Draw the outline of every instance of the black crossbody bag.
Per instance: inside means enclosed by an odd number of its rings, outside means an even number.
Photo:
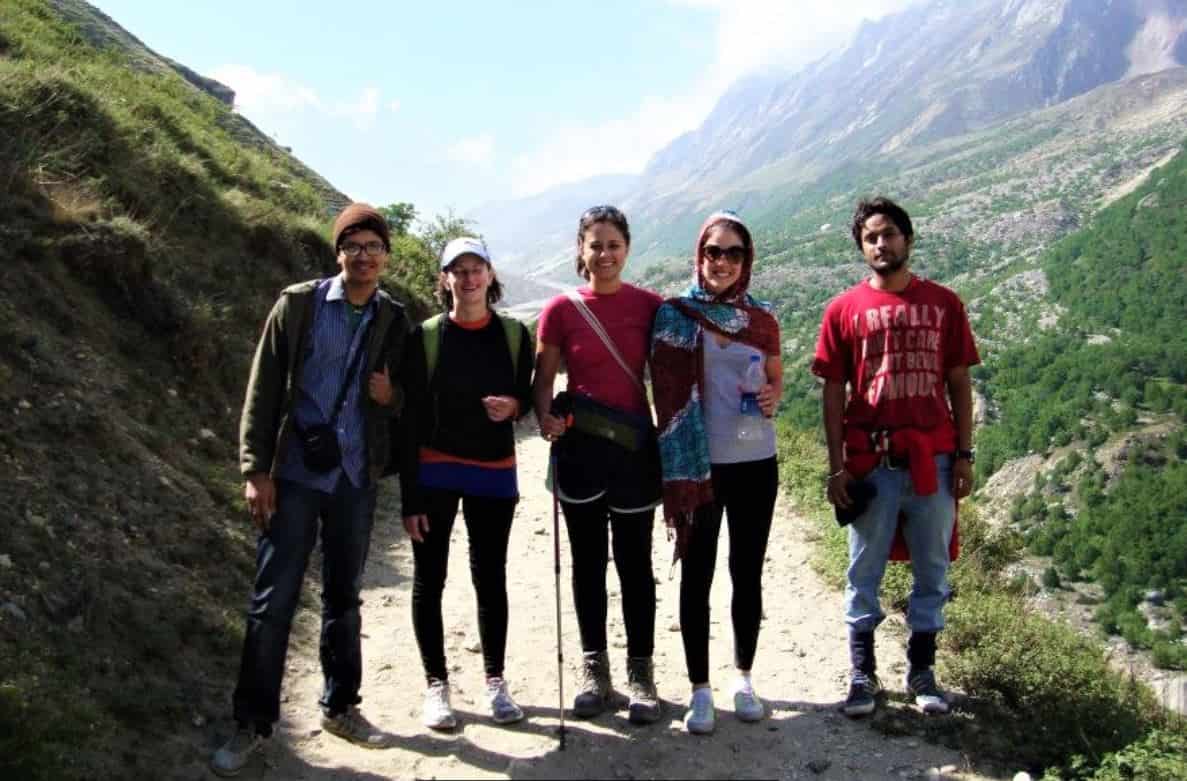
[[[294,421],[294,427],[302,446],[304,465],[313,473],[327,473],[341,465],[341,455],[336,428],[336,423],[360,359],[364,351],[367,336],[364,332],[360,345],[346,370],[344,382],[333,407],[330,419],[327,423],[314,425],[303,429]]]

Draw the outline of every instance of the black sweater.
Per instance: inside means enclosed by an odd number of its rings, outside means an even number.
[[[423,510],[416,483],[418,448],[424,446],[458,457],[481,461],[497,461],[514,455],[514,425],[511,419],[496,424],[488,418],[481,399],[493,395],[512,396],[518,400],[520,417],[531,410],[532,342],[524,326],[516,377],[512,375],[512,365],[506,336],[498,315],[492,315],[489,323],[481,329],[471,330],[460,327],[447,318],[442,321],[437,363],[431,383],[427,383],[423,326],[418,326],[408,338],[400,373],[406,396],[403,435],[405,442],[401,467],[402,513],[407,516]]]

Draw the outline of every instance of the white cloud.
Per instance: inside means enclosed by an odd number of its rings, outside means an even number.
[[[388,105],[388,109],[390,113],[395,113],[399,112],[402,106],[401,101],[397,100],[392,100]]]
[[[214,69],[210,74],[212,78],[232,88],[236,92],[235,107],[246,112],[282,112],[302,110],[308,108],[322,110],[322,104],[315,90],[292,80],[279,73],[262,73],[248,66],[229,64]]]
[[[489,165],[494,160],[494,147],[495,141],[493,135],[488,133],[462,139],[448,146],[445,151],[446,157],[453,162],[485,166]]]
[[[699,92],[671,98],[648,97],[633,114],[601,125],[570,125],[561,127],[549,135],[555,139],[515,158],[511,168],[511,189],[514,196],[524,196],[536,193],[560,183],[574,181],[602,174],[640,172],[655,152],[678,135],[698,126],[712,107],[717,95]]]
[[[534,194],[555,185],[600,174],[641,172],[652,155],[678,136],[699,126],[728,87],[743,75],[765,67],[799,68],[844,45],[863,18],[876,19],[904,8],[920,0],[851,0],[822,3],[817,0],[668,0],[674,5],[711,9],[717,13],[716,48],[713,64],[686,93],[672,97],[647,97],[631,115],[599,125],[567,125],[549,134],[554,139],[516,158],[512,163],[511,188],[516,197]]]
[[[375,125],[380,106],[380,90],[375,87],[365,87],[358,98],[353,101],[336,104],[330,113],[334,116],[348,118],[356,128],[361,131],[369,130]]]
[[[266,121],[278,115],[310,111],[327,117],[348,118],[357,129],[364,131],[374,127],[381,105],[381,90],[371,85],[362,89],[357,99],[329,104],[320,97],[315,89],[295,81],[280,73],[264,73],[246,65],[228,64],[214,69],[210,76],[230,87],[236,92],[235,105],[237,109],[255,120]],[[400,104],[398,99],[388,103],[391,111],[398,111]]]

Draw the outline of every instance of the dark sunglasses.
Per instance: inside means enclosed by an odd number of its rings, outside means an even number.
[[[741,245],[737,245],[729,247],[723,247],[712,244],[706,244],[703,248],[704,257],[710,261],[717,261],[723,258],[733,265],[739,265],[745,261],[747,253],[745,247]]]

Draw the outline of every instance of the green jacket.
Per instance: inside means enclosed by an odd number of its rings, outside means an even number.
[[[240,422],[240,468],[243,475],[264,471],[275,474],[292,434],[291,413],[295,398],[296,380],[300,377],[304,358],[303,346],[312,326],[314,293],[321,280],[312,280],[290,286],[284,290],[268,316],[253,361]],[[401,412],[404,397],[397,374],[410,324],[401,305],[383,290],[377,290],[378,309],[367,336],[365,377],[387,365],[393,384],[394,395],[391,406],[380,406],[363,391],[366,449],[371,480],[376,481],[383,475],[391,454],[391,418]]]

